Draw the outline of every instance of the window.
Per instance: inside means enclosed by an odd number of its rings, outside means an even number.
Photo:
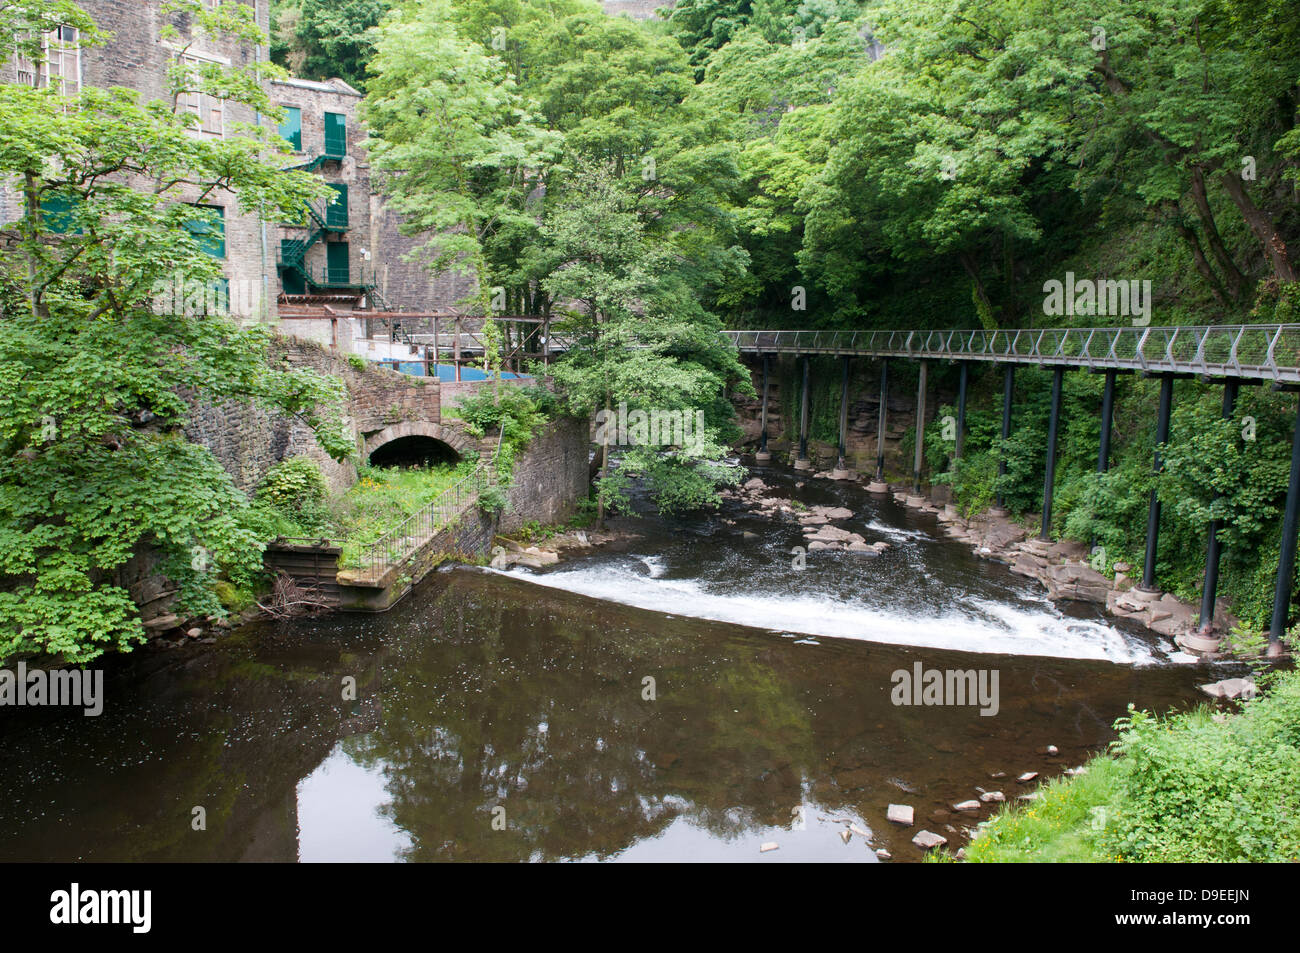
[[[199,120],[198,129],[202,135],[217,138],[224,137],[224,100],[205,92],[191,91],[182,95],[182,104],[185,109],[197,116]],[[196,81],[201,77],[203,66],[217,61],[191,54],[181,56],[181,63]]]
[[[64,26],[42,35],[42,62],[38,65],[20,55],[14,55],[16,83],[39,88],[50,88],[62,95],[75,96],[81,91],[81,61],[78,32],[76,28]]]
[[[324,114],[325,156],[333,158],[342,158],[347,155],[346,115],[327,112]]]
[[[76,207],[76,201],[60,196],[49,196],[41,204],[41,216],[43,227],[50,232],[57,234],[66,234],[74,229],[74,221],[72,213]],[[81,230],[77,228],[74,233],[80,234]]]
[[[296,152],[302,152],[302,110],[297,107],[283,107],[285,118],[279,128],[279,135],[290,143]]]
[[[190,221],[186,227],[199,243],[201,250],[212,257],[225,259],[226,255],[224,209],[218,206],[196,205],[194,208],[210,213],[208,221]]]

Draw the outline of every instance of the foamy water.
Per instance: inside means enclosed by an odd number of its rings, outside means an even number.
[[[1105,660],[1121,664],[1144,665],[1157,661],[1149,647],[1108,625],[1066,617],[1046,599],[1019,604],[951,593],[944,606],[925,612],[904,613],[827,593],[783,593],[754,588],[743,594],[715,591],[706,583],[694,578],[664,578],[666,563],[661,556],[613,557],[594,566],[590,561],[545,572],[535,572],[517,567],[502,573],[536,584],[643,609],[802,635],[985,653]]]

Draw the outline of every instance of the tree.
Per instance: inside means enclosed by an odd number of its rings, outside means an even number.
[[[600,509],[627,507],[627,473],[641,474],[661,512],[687,510],[718,502],[717,487],[737,481],[742,471],[724,464],[728,441],[736,436],[731,410],[722,393],[729,383],[752,395],[752,385],[735,352],[721,339],[721,322],[701,307],[672,248],[649,238],[634,209],[634,198],[621,189],[612,170],[591,164],[577,170],[543,235],[557,265],[544,285],[555,300],[575,303],[561,330],[577,339],[552,371],[571,409],[580,414],[634,412],[700,413],[703,423],[670,447],[653,438],[628,444],[618,474],[609,469],[609,446],[621,442],[611,434],[602,441],[602,474],[596,485]]]
[[[393,0],[279,0],[272,7],[272,60],[303,78],[318,80],[341,78],[362,92],[366,89],[368,64],[374,53],[373,39],[369,31],[378,24],[394,5]]]
[[[221,612],[210,590],[218,574],[247,579],[260,568],[261,541],[247,523],[248,502],[208,451],[184,439],[183,428],[195,400],[250,399],[310,421],[330,451],[341,459],[351,448],[336,414],[340,385],[311,373],[274,371],[267,365],[268,330],[263,326],[241,327],[229,317],[157,299],[179,274],[198,287],[220,280],[220,267],[204,250],[212,215],[198,206],[215,195],[236,195],[241,208],[275,220],[296,218],[322,188],[304,173],[284,173],[273,127],[243,127],[217,142],[198,135],[182,98],[197,90],[274,115],[261,83],[277,70],[261,63],[238,69],[190,65],[181,57],[198,36],[233,38],[252,46],[264,42],[249,6],[228,3],[211,10],[200,0],[169,0],[163,12],[188,14],[189,36],[168,25],[162,38],[175,51],[168,77],[168,101],[142,102],[131,90],[86,88],[75,97],[22,85],[0,85],[0,172],[20,185],[23,215],[0,230],[0,642],[0,656],[35,651],[82,663],[110,648],[127,650],[144,636],[136,608],[118,575],[132,556],[153,552],[189,610]],[[4,5],[0,40],[37,60],[42,51],[29,39],[56,22],[78,27],[84,45],[100,41],[91,20],[66,2],[39,0],[19,6]]]

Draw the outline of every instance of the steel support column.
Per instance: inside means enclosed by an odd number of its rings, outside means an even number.
[[[887,423],[888,375],[888,360],[884,358],[881,362],[878,419],[875,483],[883,483],[884,447],[885,434]]]
[[[1200,615],[1199,632],[1209,634],[1214,628],[1213,622],[1217,598],[1217,589],[1221,552],[1221,544],[1218,535],[1222,523],[1217,519],[1210,522],[1208,534],[1207,552]],[[1222,408],[1223,419],[1232,419],[1238,394],[1239,382],[1231,378],[1225,381]],[[1221,498],[1222,494],[1216,491],[1214,497],[1215,501]]]
[[[1101,415],[1101,433],[1100,437],[1097,472],[1104,473],[1108,471],[1110,460],[1110,448],[1112,431],[1114,398],[1117,374],[1114,370],[1106,370]]]
[[[1039,539],[1050,541],[1056,457],[1064,366],[1055,366],[1053,373],[1047,451],[1041,525]]]
[[[967,400],[969,364],[962,361],[959,365],[959,386],[957,411],[955,453],[953,458],[960,459],[963,453],[966,430],[966,406]]]
[[[810,391],[810,356],[805,355],[803,359],[803,370],[798,455],[795,465],[796,469],[810,469],[807,453],[808,433],[810,409],[809,405]]]
[[[1281,640],[1285,632],[1289,612],[1295,565],[1297,538],[1297,518],[1300,513],[1300,411],[1298,411],[1296,425],[1293,432],[1293,444],[1279,560],[1269,638],[1269,656],[1281,654],[1282,648]]]
[[[1011,416],[1014,386],[1014,366],[1008,363],[1004,368],[1003,397],[1003,411],[1001,431],[1001,439],[1005,441],[1009,439],[1011,428]],[[998,466],[999,487],[996,496],[996,509],[1005,515],[1004,496],[1001,487],[1001,481],[1006,472],[1005,452],[1000,448]]]
[[[845,460],[848,420],[849,373],[850,359],[846,354],[842,359],[842,375],[841,402],[839,418],[839,433],[837,470],[842,472],[846,470]]]
[[[924,457],[924,437],[928,367],[928,361],[922,360],[920,364],[917,398],[913,476],[913,492],[919,495],[921,487],[921,474]]]
[[[1150,495],[1146,546],[1143,575],[1140,588],[1147,592],[1156,592],[1155,567],[1158,550],[1159,524],[1161,512],[1161,505],[1157,491],[1153,486]],[[1173,374],[1163,374],[1161,378],[1156,442],[1157,446],[1153,458],[1153,473],[1159,474],[1164,467],[1159,447],[1168,440],[1173,384]]]
[[[760,447],[755,459],[756,463],[765,464],[770,462],[770,454],[768,450],[768,411],[769,389],[769,358],[768,354],[762,354],[762,391]]]

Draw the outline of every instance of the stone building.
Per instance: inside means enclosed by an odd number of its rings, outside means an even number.
[[[309,210],[305,225],[267,221],[239,209],[236,195],[215,194],[203,200],[219,221],[210,252],[223,260],[231,313],[245,320],[277,321],[287,316],[285,332],[364,353],[354,339],[389,330],[352,314],[389,311],[427,312],[452,308],[472,290],[472,284],[457,274],[431,276],[423,265],[404,260],[419,240],[399,233],[400,215],[373,189],[359,109],[361,94],[339,78],[324,82],[291,79],[268,83],[269,99],[285,111],[278,130],[297,150],[285,165],[318,174],[337,194]],[[0,81],[59,87],[71,94],[85,87],[126,87],[138,91],[144,101],[166,99],[168,67],[179,52],[160,36],[169,22],[190,45],[183,54],[190,62],[243,66],[268,59],[267,48],[212,40],[193,34],[187,14],[163,14],[163,0],[76,0],[101,29],[113,35],[103,46],[81,48],[71,27],[47,39],[47,62],[37,65],[12,58],[0,67]],[[233,133],[237,123],[266,125],[275,119],[208,95],[194,95],[182,104],[199,117],[198,135],[219,139]],[[7,222],[22,216],[20,195],[0,185],[0,213]],[[269,0],[235,0],[253,9],[260,29],[268,30]],[[181,202],[197,198],[197,193],[180,194]],[[344,317],[329,319],[325,306]]]

